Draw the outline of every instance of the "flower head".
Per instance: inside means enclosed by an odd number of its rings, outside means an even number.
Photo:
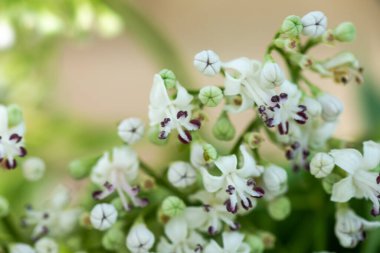
[[[111,204],[101,203],[103,204],[99,204],[95,205],[91,212],[90,217],[91,223],[93,227],[99,230],[106,230],[110,228],[116,222],[118,214],[116,208]]]
[[[132,144],[136,142],[141,139],[144,133],[144,123],[138,118],[127,118],[129,119],[125,119],[119,124],[118,129],[118,133],[120,137],[124,142],[128,144]]]
[[[327,18],[324,14],[323,12],[317,11],[312,11],[314,12],[309,12],[309,13],[302,17],[301,21],[303,25],[303,30],[302,30],[305,35],[312,37],[317,37],[321,35],[326,31],[327,25]]]

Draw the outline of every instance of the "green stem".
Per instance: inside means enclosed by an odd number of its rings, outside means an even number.
[[[22,241],[22,236],[19,232],[17,228],[15,226],[13,221],[12,220],[10,215],[9,215],[1,219],[4,229],[5,227],[6,231],[11,238],[15,241]]]
[[[314,84],[303,75],[300,75],[301,80],[303,80],[305,84],[309,87],[310,91],[313,94],[311,95],[317,96],[321,91],[319,87]]]
[[[321,39],[319,38],[312,38],[311,40],[310,38],[302,48],[301,46],[300,53],[305,54],[312,48],[317,45],[321,42]]]

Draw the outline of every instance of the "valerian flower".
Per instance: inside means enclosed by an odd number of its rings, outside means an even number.
[[[126,245],[129,250],[133,253],[148,253],[153,246],[155,239],[154,235],[147,227],[144,223],[140,223],[133,225],[133,226],[130,230],[126,239]]]
[[[147,199],[142,199],[137,196],[140,190],[139,186],[131,186],[131,183],[137,178],[139,166],[139,161],[136,153],[130,147],[124,146],[122,147],[116,147],[111,151],[113,153],[107,152],[98,160],[97,164],[93,167],[91,175],[91,180],[96,184],[104,188],[93,193],[93,197],[98,200],[104,199],[116,191],[118,194],[125,210],[131,210],[130,200],[134,206],[141,207],[146,206],[148,203]]]
[[[251,250],[248,244],[243,242],[244,238],[244,235],[240,233],[236,232],[225,232],[222,234],[223,242],[223,247],[222,247],[217,243],[213,240],[205,247],[203,252],[206,253],[247,253],[251,252]]]
[[[99,204],[95,205],[91,212],[90,217],[91,223],[94,228],[102,231],[110,228],[116,222],[118,214],[116,209],[113,204],[101,203],[103,204]]]
[[[144,123],[138,118],[127,118],[129,119],[125,119],[119,124],[118,129],[118,134],[121,139],[126,143],[128,144],[132,144],[138,141],[143,137],[144,131]]]
[[[336,216],[335,233],[338,238],[341,245],[346,248],[354,248],[359,242],[364,240],[366,236],[366,230],[374,229],[380,227],[380,222],[376,221],[368,221],[360,217],[354,213],[354,211],[347,207],[339,208],[337,209]]]
[[[10,127],[8,119],[8,111],[6,107],[0,104],[0,138],[1,136],[0,143],[0,159],[2,166],[8,169],[14,169],[17,165],[15,158],[18,157],[24,157],[27,153],[27,152],[24,146],[24,134],[25,130],[24,123],[22,122],[15,126]]]
[[[380,162],[380,144],[370,141],[363,142],[363,155],[358,151],[354,149],[348,149],[332,150],[329,154],[334,158],[335,164],[347,173],[347,176],[343,179],[334,184],[332,191],[331,200],[337,202],[346,202],[353,198],[363,198],[371,200],[373,204],[373,208],[371,212],[374,215],[380,215],[380,209],[379,201],[380,191],[380,178],[378,173],[371,170],[376,168]]]
[[[302,29],[303,34],[304,34],[311,37],[316,37],[321,35],[326,31],[327,25],[327,18],[324,14],[323,12],[317,11],[312,11],[314,12],[309,12],[309,13],[302,17],[301,21],[303,25],[303,31]]]
[[[176,86],[177,92],[176,98],[174,100],[170,99],[162,78],[160,75],[155,75],[152,89],[150,95],[149,117],[151,126],[160,125],[159,139],[166,139],[174,128],[177,130],[179,140],[184,143],[190,143],[192,139],[190,131],[194,131],[199,129],[201,125],[200,120],[191,118],[192,107],[191,102],[194,98],[178,82]]]
[[[183,253],[187,253],[202,252],[198,250],[201,249],[203,244],[204,244],[204,240],[200,234],[195,231],[190,229],[186,221],[183,217],[176,217],[171,219],[165,226],[165,234],[169,240],[162,236],[157,246],[157,253],[166,253],[170,252]]]
[[[221,68],[221,62],[218,55],[213,51],[211,50],[204,50],[195,55],[194,60],[194,65],[197,69],[198,71],[207,76],[213,76],[219,73]]]
[[[253,178],[260,176],[263,171],[262,167],[257,165],[255,161],[249,153],[244,145],[239,146],[243,157],[243,165],[239,170],[237,167],[237,157],[234,155],[226,156],[222,156],[214,163],[219,170],[223,174],[219,176],[211,175],[204,166],[200,168],[202,174],[204,187],[209,192],[216,192],[224,189],[226,198],[225,205],[227,210],[232,213],[236,213],[240,204],[244,209],[248,210],[254,207],[255,198],[260,198],[264,195],[263,188],[257,187]]]

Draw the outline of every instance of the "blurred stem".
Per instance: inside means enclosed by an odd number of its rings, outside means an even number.
[[[13,221],[10,215],[5,216],[7,217],[2,218],[2,221],[1,219],[4,228],[8,234],[8,235],[14,239],[14,241],[21,241],[22,239],[22,237],[18,230],[15,226]]]
[[[132,1],[114,0],[104,0],[105,5],[106,4],[124,19],[126,27],[129,31],[129,34],[136,37],[136,38],[145,48],[149,50],[156,60],[160,68],[168,68],[172,69],[180,80],[186,80],[187,83],[191,83],[190,75],[188,73],[185,66],[182,62],[179,56],[173,46],[157,26],[135,7],[130,2]]]

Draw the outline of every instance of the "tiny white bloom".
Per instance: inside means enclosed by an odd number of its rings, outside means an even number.
[[[128,199],[132,200],[132,205],[140,207],[148,205],[147,199],[142,199],[137,196],[140,190],[138,186],[132,187],[131,183],[137,178],[139,165],[139,161],[136,152],[129,147],[124,146],[122,147],[116,147],[112,150],[112,154],[107,152],[98,160],[97,164],[93,167],[91,175],[91,180],[96,184],[102,187],[102,190],[96,191],[93,193],[93,197],[98,200],[104,199],[116,191],[121,199],[123,206],[125,210],[130,210],[131,206],[129,203]]]
[[[173,100],[170,99],[165,86],[164,81],[160,75],[156,74],[154,80],[150,95],[149,116],[151,126],[160,126],[160,130],[159,139],[166,139],[174,128],[177,130],[179,140],[184,143],[190,143],[192,139],[190,131],[194,131],[199,129],[201,125],[201,120],[191,118],[192,107],[191,103],[194,98],[178,82],[176,86],[177,90],[177,97]]]
[[[44,174],[46,167],[44,162],[41,158],[37,157],[29,157],[23,164],[22,166],[23,174],[26,179],[30,181],[36,181],[42,178]]]
[[[196,174],[194,168],[188,163],[180,161],[176,161],[178,162],[173,162],[170,166],[168,172],[168,179],[170,183],[176,187],[180,188],[184,188],[194,184],[194,183],[196,179]]]
[[[326,93],[324,93],[317,98],[320,103],[322,107],[322,118],[326,121],[336,121],[339,116],[343,111],[344,108],[342,102],[336,97]]]
[[[379,201],[380,191],[380,177],[378,173],[371,171],[379,165],[380,161],[380,144],[370,141],[363,142],[363,155],[358,151],[354,149],[347,149],[333,150],[329,153],[334,159],[336,165],[342,169],[347,173],[347,176],[333,185],[331,200],[337,202],[346,202],[353,198],[363,198],[371,200],[373,204],[373,208],[371,212],[374,215],[380,215],[380,209]]]
[[[315,155],[311,161],[310,166],[310,173],[316,177],[317,178],[322,178],[328,176],[332,171],[335,165],[333,157],[326,153],[321,153],[322,152],[315,154]]]
[[[0,35],[1,33],[0,40],[0,50],[8,49],[9,48],[13,46],[15,42],[15,33],[14,29],[8,21],[4,20],[0,20]]]
[[[304,34],[311,37],[316,37],[322,35],[326,31],[327,25],[327,18],[323,12],[317,11],[312,11],[314,12],[309,12],[309,13],[302,17],[301,21],[303,25],[303,31],[302,29],[303,34]]]
[[[90,216],[91,223],[93,226],[95,228],[102,231],[110,228],[116,222],[118,214],[117,211],[113,205],[111,204],[101,203],[103,204],[97,204],[92,210]]]
[[[144,133],[144,123],[138,118],[127,118],[129,119],[125,119],[119,124],[118,129],[118,134],[123,141],[128,144],[132,144],[140,140],[142,137]]]
[[[221,62],[219,57],[214,51],[210,50],[205,50],[196,54],[194,58],[194,65],[197,69],[200,72],[207,76],[213,76],[219,73],[221,68]]]
[[[217,176],[211,175],[204,166],[200,168],[202,174],[204,187],[209,192],[216,192],[221,190],[225,190],[225,194],[228,198],[225,202],[227,211],[235,214],[238,210],[239,203],[244,209],[248,210],[254,207],[255,202],[253,198],[258,198],[262,197],[264,193],[262,189],[256,186],[253,177],[259,177],[263,171],[262,167],[257,165],[255,161],[249,153],[243,144],[239,147],[243,157],[243,166],[239,169],[237,169],[237,159],[235,155],[225,156],[220,157],[215,163],[216,167],[222,172],[222,176]]]
[[[272,199],[277,196],[284,194],[287,190],[287,173],[284,169],[273,164],[269,166],[264,170],[263,177],[264,187],[266,195],[264,196],[267,198]]]
[[[10,253],[36,253],[36,251],[30,246],[26,244],[21,243],[17,243],[10,246]]]
[[[360,217],[354,213],[351,209],[345,207],[337,209],[336,216],[335,233],[338,238],[341,245],[346,248],[354,248],[361,241],[365,239],[365,234],[366,230],[374,229],[380,227],[380,222],[376,221],[368,221]]]
[[[151,248],[152,248],[155,241],[155,238],[153,233],[147,228],[145,224],[140,223],[133,226],[130,230],[126,239],[126,245],[129,250],[133,253],[148,253]]]
[[[58,253],[58,247],[57,243],[53,240],[49,238],[43,238],[39,240],[36,242],[35,247],[37,253]]]
[[[236,232],[224,232],[222,235],[223,243],[223,247],[222,247],[217,243],[213,240],[206,246],[203,252],[206,253],[247,253],[251,252],[251,250],[248,244],[243,242],[244,236],[243,234]]]
[[[283,85],[281,84],[285,81],[285,77],[283,72],[278,64],[273,62],[267,61],[264,65],[261,74],[261,81],[264,87],[271,89]]]

